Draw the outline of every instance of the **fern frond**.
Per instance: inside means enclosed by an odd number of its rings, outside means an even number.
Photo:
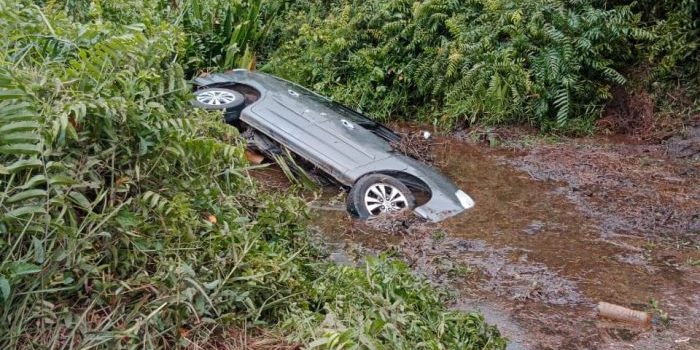
[[[557,91],[554,97],[554,105],[556,109],[556,122],[559,127],[563,127],[567,123],[569,116],[570,101],[570,97],[568,89],[562,88]]]

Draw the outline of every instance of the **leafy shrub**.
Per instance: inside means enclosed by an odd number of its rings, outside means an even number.
[[[266,2],[259,0],[249,0],[245,1],[233,0],[149,0],[145,1],[127,0],[100,2],[85,0],[63,0],[63,7],[75,20],[86,22],[98,19],[125,25],[141,23],[147,27],[156,26],[162,23],[174,23],[182,29],[183,48],[182,57],[188,58],[181,62],[189,75],[212,69],[254,68],[256,63],[255,56],[268,27],[266,26],[275,16],[281,3],[276,1]]]
[[[287,10],[287,20],[281,21],[272,37],[280,47],[270,55],[265,69],[312,87],[335,98],[374,114],[380,119],[400,115],[410,118],[417,113],[433,115],[433,121],[446,125],[481,122],[492,124],[508,122],[530,123],[545,128],[564,128],[577,118],[594,118],[603,104],[610,96],[610,84],[623,84],[626,80],[617,70],[625,60],[633,57],[629,41],[649,39],[651,35],[636,26],[638,19],[627,6],[605,11],[585,2],[557,0],[478,0],[462,1],[436,0],[415,2],[406,0],[377,1],[335,0],[330,6],[327,2],[308,0]]]
[[[315,313],[292,305],[290,317],[284,326],[305,337],[316,339],[309,345],[328,348],[369,349],[380,349],[389,344],[392,349],[414,349],[418,348],[433,349],[499,349],[505,347],[505,341],[498,337],[495,327],[484,326],[483,316],[474,313],[469,314],[441,309],[440,295],[433,292],[432,288],[412,277],[408,268],[403,263],[381,259],[369,258],[364,270],[342,266],[329,266],[321,278],[315,281],[314,298],[324,307],[324,314]]]
[[[248,177],[243,144],[234,129],[224,126],[219,115],[190,108],[190,87],[184,82],[184,64],[209,61],[188,57],[191,42],[182,22],[168,10],[146,2],[138,11],[129,8],[137,2],[90,2],[80,19],[67,15],[65,4],[50,2],[42,8],[28,1],[0,1],[0,241],[0,348],[163,348],[206,345],[227,327],[264,327],[286,333],[301,343],[310,343],[315,336],[282,326],[298,311],[309,316],[310,325],[321,323],[324,303],[331,303],[342,290],[323,290],[318,283],[356,284],[360,271],[352,269],[340,273],[318,260],[306,238],[304,202],[295,197],[261,191]],[[391,301],[406,304],[406,316],[424,326],[373,341],[390,348],[392,341],[412,349],[423,343],[439,346],[448,340],[503,347],[503,338],[478,317],[445,312],[431,288],[407,274],[405,267],[388,264],[373,274],[375,289],[355,298],[344,307],[355,318],[346,320],[345,326],[356,331],[345,337],[359,343],[365,319],[377,317],[371,301],[384,297],[378,293],[391,289],[413,288],[393,295]],[[446,314],[469,322],[449,323],[446,331],[431,319]],[[386,320],[382,328],[397,328],[400,318]],[[445,332],[459,332],[460,336],[444,336]]]
[[[681,1],[643,1],[636,5],[655,35],[655,39],[645,50],[651,64],[651,76],[649,80],[652,84],[658,82],[660,86],[652,86],[652,91],[656,92],[657,98],[657,105],[664,104],[670,104],[675,115],[684,115],[683,110],[688,108],[690,117],[696,119],[700,109],[700,52],[700,6],[697,1],[685,0]],[[680,93],[685,98],[669,97]]]
[[[182,2],[183,12],[182,23],[189,40],[186,56],[191,59],[190,65],[202,68],[214,67],[228,69],[243,67],[248,68],[255,68],[255,49],[265,32],[262,15],[267,13],[261,11],[262,0],[242,1],[187,0]]]
[[[627,68],[631,80],[625,89],[628,96],[648,95],[654,103],[654,112],[652,118],[644,118],[631,115],[628,122],[646,124],[646,133],[656,133],[661,136],[676,132],[686,124],[696,124],[700,110],[700,8],[698,1],[688,0],[673,1],[669,0],[643,0],[637,1],[616,0],[612,1],[596,1],[597,6],[609,8],[628,6],[640,17],[640,24],[653,35],[653,40],[649,40],[637,46],[635,59]],[[612,107],[626,103],[624,97],[610,105]],[[646,138],[655,138],[647,134]]]
[[[300,258],[295,265],[289,263],[301,228],[296,223],[305,214],[300,202],[292,198],[275,198],[255,190],[241,172],[246,163],[234,133],[224,129],[217,116],[188,110],[189,93],[179,65],[172,61],[180,51],[177,28],[166,25],[154,28],[90,23],[81,25],[69,21],[60,13],[43,13],[37,8],[19,6],[3,13],[3,62],[2,155],[0,237],[2,298],[2,347],[68,344],[79,346],[138,343],[151,346],[183,342],[174,326],[213,328],[206,319],[273,319],[282,305],[268,304],[277,298],[298,293],[300,284],[286,277],[298,273]],[[211,214],[220,224],[207,219]],[[235,142],[231,146],[218,138]]]
[[[690,84],[696,83],[691,79],[697,79],[700,74],[700,6],[697,1],[687,0],[676,1],[668,0],[643,0],[634,2],[626,1],[621,1],[622,4],[631,3],[633,10],[640,14],[642,23],[654,34],[654,40],[644,47],[645,52],[652,63],[655,76],[660,77],[674,76],[682,79]],[[606,6],[621,6],[616,2],[611,2]]]

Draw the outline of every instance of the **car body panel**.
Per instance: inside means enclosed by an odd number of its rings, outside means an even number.
[[[256,89],[260,94],[259,98],[241,111],[240,120],[244,123],[278,142],[324,171],[342,184],[350,187],[363,176],[374,173],[397,174],[407,174],[420,180],[422,187],[426,187],[432,195],[428,201],[413,210],[419,215],[432,221],[440,221],[472,207],[474,202],[452,182],[432,167],[394,151],[390,143],[371,130],[385,127],[298,85],[266,74],[244,70],[234,70],[229,72],[212,74],[194,79],[194,85],[202,86],[244,84]]]

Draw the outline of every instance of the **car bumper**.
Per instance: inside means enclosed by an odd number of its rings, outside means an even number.
[[[414,212],[418,215],[430,221],[435,222],[441,221],[458,214],[468,209],[472,208],[475,204],[472,198],[461,190],[457,190],[450,194],[447,194],[441,191],[433,191],[433,194],[430,200],[424,204],[414,209]]]

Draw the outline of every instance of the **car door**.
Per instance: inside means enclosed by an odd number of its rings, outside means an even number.
[[[366,165],[377,160],[388,157],[391,149],[388,143],[360,125],[356,123],[351,112],[340,106],[330,100],[304,88],[299,88],[299,100],[302,104],[304,114],[312,123],[310,127],[316,139],[312,141],[314,150],[318,152],[319,156],[329,163],[335,164],[338,169],[345,171]]]
[[[328,159],[333,159],[345,169],[354,169],[384,158],[389,157],[390,146],[383,140],[378,137],[368,130],[348,119],[343,118],[335,114],[328,114],[329,117],[313,126],[319,139],[319,148],[323,149],[323,155]]]
[[[291,90],[287,91],[281,90],[270,90],[262,99],[252,106],[250,115],[242,115],[242,120],[254,128],[266,134],[279,142],[295,151],[309,148],[308,140],[313,139],[311,127],[313,120],[305,113],[305,109],[299,102],[295,93]]]
[[[255,104],[251,110],[251,115],[242,115],[242,120],[254,128],[268,135],[299,155],[331,174],[339,176],[348,170],[348,165],[344,157],[337,152],[332,150],[333,143],[328,134],[317,126],[326,120],[326,114],[320,110],[320,106],[302,97],[294,86],[288,86],[288,89],[278,89],[270,90],[263,100]]]
[[[356,124],[333,108],[331,103],[323,98],[299,86],[288,84],[269,91],[264,100],[257,103],[252,110],[254,116],[242,116],[243,120],[255,128],[267,134],[293,151],[333,175],[341,176],[349,170],[389,156],[390,147],[386,142],[361,126]]]

